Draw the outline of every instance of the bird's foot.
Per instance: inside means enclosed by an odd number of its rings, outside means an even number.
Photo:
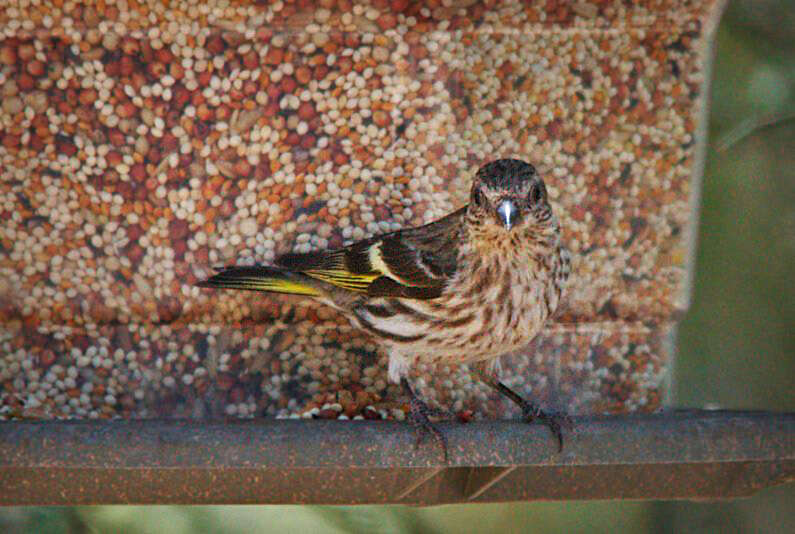
[[[429,420],[428,415],[432,415],[428,412],[429,408],[423,401],[417,399],[412,399],[410,406],[409,415],[411,422],[415,426],[417,433],[415,448],[419,447],[429,433],[441,447],[443,451],[445,463],[448,463],[448,445],[447,438],[436,425]]]
[[[539,407],[529,402],[524,400],[519,404],[523,413],[523,420],[530,423],[537,421],[547,426],[558,441],[558,452],[561,452],[563,448],[563,429],[569,431],[573,431],[573,423],[570,417],[564,413],[548,413],[544,411]]]
[[[430,421],[429,416],[450,416],[449,412],[432,408],[416,395],[408,384],[407,380],[404,378],[401,382],[410,399],[410,404],[408,418],[415,428],[417,433],[417,437],[414,448],[418,448],[428,434],[432,435],[437,443],[442,447],[445,464],[449,459],[447,438],[435,424]]]

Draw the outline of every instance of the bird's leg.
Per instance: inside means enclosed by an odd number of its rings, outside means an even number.
[[[432,434],[443,450],[445,463],[448,463],[448,447],[447,440],[443,433],[429,420],[428,415],[434,415],[435,410],[431,409],[426,403],[417,396],[409,384],[407,378],[402,377],[400,381],[403,390],[410,399],[410,403],[409,418],[417,430],[417,436],[416,447],[418,447],[427,433]]]
[[[483,364],[478,363],[472,367],[479,378],[501,394],[507,397],[521,408],[524,420],[528,422],[539,421],[548,427],[558,442],[559,447],[558,452],[562,451],[563,445],[563,436],[562,429],[571,430],[573,426],[569,417],[565,414],[547,413],[538,406],[523,398],[500,381],[494,373],[487,370]]]

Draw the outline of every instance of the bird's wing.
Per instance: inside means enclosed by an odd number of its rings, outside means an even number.
[[[456,272],[458,251],[465,207],[439,220],[424,226],[402,230],[358,242],[338,250],[313,252],[302,254],[287,254],[277,258],[276,265],[281,268],[306,275],[339,287],[372,296],[397,297],[428,299],[438,297],[449,279]]]

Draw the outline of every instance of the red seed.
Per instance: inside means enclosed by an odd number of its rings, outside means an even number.
[[[184,255],[187,251],[187,244],[186,240],[182,239],[172,243],[172,249],[174,250],[175,258],[180,259],[184,257]]]
[[[213,114],[209,107],[202,103],[197,109],[196,113],[198,118],[203,121],[206,121],[212,118]]]
[[[172,77],[176,80],[181,80],[184,76],[184,69],[180,63],[175,61],[175,62],[170,63],[169,67],[169,71]]]
[[[303,149],[308,150],[314,147],[316,143],[316,138],[311,134],[305,134],[301,139],[300,145]]]
[[[562,132],[562,125],[560,119],[555,119],[546,126],[546,131],[549,136],[554,139],[559,137]]]
[[[120,58],[119,71],[122,76],[129,76],[133,73],[135,66],[132,56],[125,55]]]
[[[136,243],[132,243],[129,247],[128,251],[125,253],[130,260],[133,265],[138,264],[144,256],[144,250]]]
[[[216,383],[219,389],[223,391],[229,390],[235,383],[235,378],[233,374],[227,373],[221,373],[217,375]]]
[[[57,151],[70,157],[75,155],[77,152],[77,148],[70,139],[63,139],[56,142]]]
[[[91,106],[95,102],[97,98],[97,92],[93,89],[87,89],[80,91],[79,98],[79,102],[84,106]]]
[[[166,132],[163,136],[161,142],[163,150],[167,152],[167,153],[174,152],[178,149],[179,143],[176,137],[170,132]]]
[[[27,73],[21,73],[17,80],[17,84],[19,89],[26,92],[34,89],[35,85],[35,81],[33,77]]]
[[[20,59],[25,62],[32,60],[35,56],[35,49],[33,45],[29,44],[24,44],[18,47],[18,54]]]
[[[312,119],[315,115],[315,110],[313,104],[310,102],[303,102],[299,105],[298,112],[298,116],[303,120],[308,120]]]
[[[409,0],[392,0],[391,7],[392,11],[397,12],[402,12],[407,9],[409,4]]]
[[[270,47],[264,59],[265,63],[267,64],[276,66],[282,63],[284,53],[282,49],[275,47]]]
[[[108,138],[111,143],[112,144],[117,147],[120,147],[125,144],[125,137],[123,133],[117,128],[113,128],[108,131]]]
[[[462,423],[468,423],[474,419],[474,412],[471,410],[462,410],[456,414],[458,421]]]
[[[258,85],[252,81],[249,80],[244,83],[243,89],[243,93],[247,96],[251,96],[257,93],[259,89]]]
[[[136,111],[136,106],[129,101],[127,101],[122,104],[116,107],[116,114],[121,118],[129,118],[133,116]]]
[[[342,74],[348,74],[353,68],[353,63],[351,59],[346,56],[338,58],[337,65]]]
[[[198,83],[201,87],[205,87],[208,86],[212,77],[212,73],[207,71],[204,71],[199,74],[197,79]]]
[[[173,95],[172,99],[176,107],[180,109],[186,104],[190,99],[191,94],[185,87],[180,84],[174,86],[173,91]]]
[[[232,113],[230,108],[227,105],[223,104],[216,108],[215,116],[216,120],[223,121],[228,120]]]
[[[49,367],[54,364],[57,359],[55,353],[51,350],[46,350],[42,352],[39,358],[39,363],[44,367]]]
[[[286,140],[287,144],[294,146],[298,145],[300,142],[300,136],[295,132],[290,132],[287,137]]]
[[[122,162],[122,158],[121,154],[117,151],[112,150],[105,156],[106,162],[111,166],[117,165]]]
[[[243,63],[246,68],[250,70],[256,69],[259,65],[259,59],[257,53],[252,51],[245,55],[243,59]]]
[[[296,69],[295,73],[295,77],[298,83],[304,85],[310,82],[312,78],[312,72],[307,66],[301,66]]]
[[[370,420],[379,420],[381,419],[381,415],[375,410],[371,408],[366,408],[363,412],[362,414],[365,419]]]
[[[238,159],[234,166],[235,173],[241,177],[246,177],[250,174],[251,170],[251,166],[246,159]]]
[[[289,76],[285,76],[281,81],[280,87],[284,93],[291,93],[295,90],[296,86],[296,82],[293,78]]]
[[[384,13],[378,18],[376,22],[380,29],[384,31],[395,27],[397,23],[397,18],[394,14],[390,13]]]
[[[321,80],[325,78],[329,71],[329,68],[324,64],[322,64],[315,67],[314,72],[314,79],[319,80]]]
[[[9,66],[13,66],[16,62],[17,56],[17,52],[13,47],[9,45],[4,46],[0,47],[0,63]]]
[[[183,239],[187,237],[189,233],[189,228],[187,222],[181,219],[173,219],[169,224],[169,233],[172,240],[178,240]]]
[[[20,136],[12,134],[5,134],[2,139],[3,146],[9,149],[18,147],[20,143]]]
[[[142,163],[137,163],[132,166],[130,170],[130,175],[132,179],[136,182],[143,182],[146,176],[146,172],[145,167]]]
[[[172,52],[167,48],[161,48],[155,51],[155,60],[163,64],[170,64],[174,59]]]
[[[212,54],[215,55],[222,53],[226,46],[222,38],[218,35],[213,35],[207,42],[205,46],[206,50]]]
[[[155,62],[148,62],[147,65],[147,71],[151,78],[158,79],[164,75],[166,71],[166,66],[163,64]]]
[[[34,150],[38,151],[43,150],[44,146],[45,146],[43,138],[38,135],[34,133],[32,133],[29,142],[30,147]]]
[[[130,241],[132,242],[136,241],[142,236],[144,232],[142,227],[138,224],[133,224],[127,227],[127,235]]]
[[[389,116],[385,111],[381,110],[374,111],[372,116],[373,118],[373,122],[378,126],[383,128],[390,124],[390,120]]]
[[[341,152],[337,152],[334,156],[333,159],[335,164],[338,165],[344,165],[348,163],[349,162],[349,158],[348,157],[345,153]]]

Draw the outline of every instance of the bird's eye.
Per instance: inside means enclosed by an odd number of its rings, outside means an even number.
[[[528,198],[531,205],[536,205],[543,201],[546,196],[546,192],[545,187],[543,183],[535,183],[532,187],[529,193]]]
[[[473,199],[475,204],[479,207],[483,207],[485,205],[486,201],[484,193],[479,189],[475,189]]]

